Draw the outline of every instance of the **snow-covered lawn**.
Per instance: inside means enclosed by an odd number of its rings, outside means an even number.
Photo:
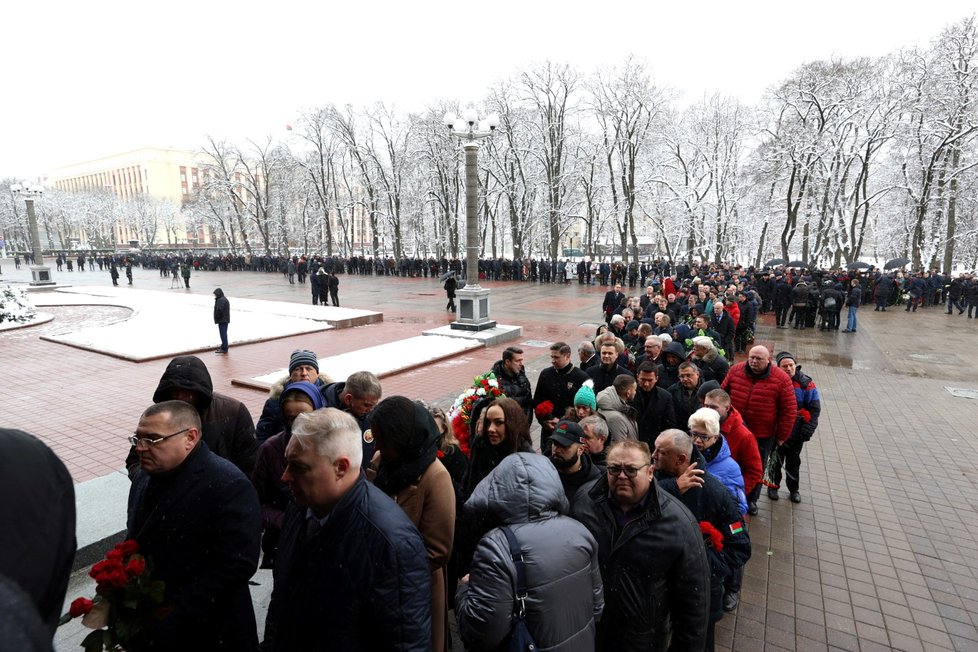
[[[215,348],[220,345],[217,327],[213,322],[213,299],[206,296],[120,288],[89,288],[73,287],[55,292],[37,293],[31,296],[37,306],[78,305],[117,305],[133,309],[132,316],[120,322],[44,337],[44,339],[136,361],[167,357],[189,352]],[[333,329],[327,321],[350,319],[356,315],[326,312],[340,310],[370,316],[370,312],[338,308],[321,308],[315,319],[311,318],[313,306],[281,302],[231,298],[231,322],[229,328],[229,341],[231,345],[260,341]]]

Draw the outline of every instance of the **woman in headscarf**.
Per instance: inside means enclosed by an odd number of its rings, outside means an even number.
[[[318,386],[306,381],[287,383],[283,388],[279,402],[285,429],[266,440],[258,449],[255,466],[252,472],[252,481],[260,500],[264,533],[262,540],[263,558],[261,568],[273,568],[274,560],[285,511],[291,497],[289,489],[281,479],[285,468],[285,450],[292,434],[292,425],[298,415],[325,407],[324,400]]]
[[[397,502],[420,531],[425,543],[431,575],[432,623],[432,651],[441,652],[448,650],[449,641],[448,622],[447,574],[446,569],[453,543],[455,523],[455,492],[450,474],[438,459],[441,434],[431,415],[425,407],[403,396],[392,396],[379,403],[369,415],[370,428],[380,457],[374,484]]]

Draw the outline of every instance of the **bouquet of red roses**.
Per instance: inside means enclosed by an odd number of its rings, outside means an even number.
[[[96,594],[93,599],[79,597],[71,603],[69,610],[59,621],[60,626],[82,615],[82,624],[94,630],[81,643],[87,652],[100,652],[124,649],[126,643],[145,630],[159,615],[158,611],[164,596],[164,582],[152,580],[150,563],[139,551],[138,542],[130,539],[119,543],[91,568],[89,574],[96,582]]]

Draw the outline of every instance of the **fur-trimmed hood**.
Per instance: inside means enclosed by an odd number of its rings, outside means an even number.
[[[290,382],[290,376],[285,376],[271,386],[269,390],[269,398],[276,399],[280,398],[285,385]],[[314,384],[321,389],[325,386],[334,382],[332,378],[327,374],[321,372]]]

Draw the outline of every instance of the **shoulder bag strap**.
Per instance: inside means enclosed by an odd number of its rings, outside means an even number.
[[[509,545],[511,556],[515,566],[517,575],[516,582],[516,607],[515,612],[518,619],[523,619],[525,616],[525,599],[527,595],[525,566],[522,551],[520,545],[513,532],[509,527],[505,527],[500,528],[506,537]]]

